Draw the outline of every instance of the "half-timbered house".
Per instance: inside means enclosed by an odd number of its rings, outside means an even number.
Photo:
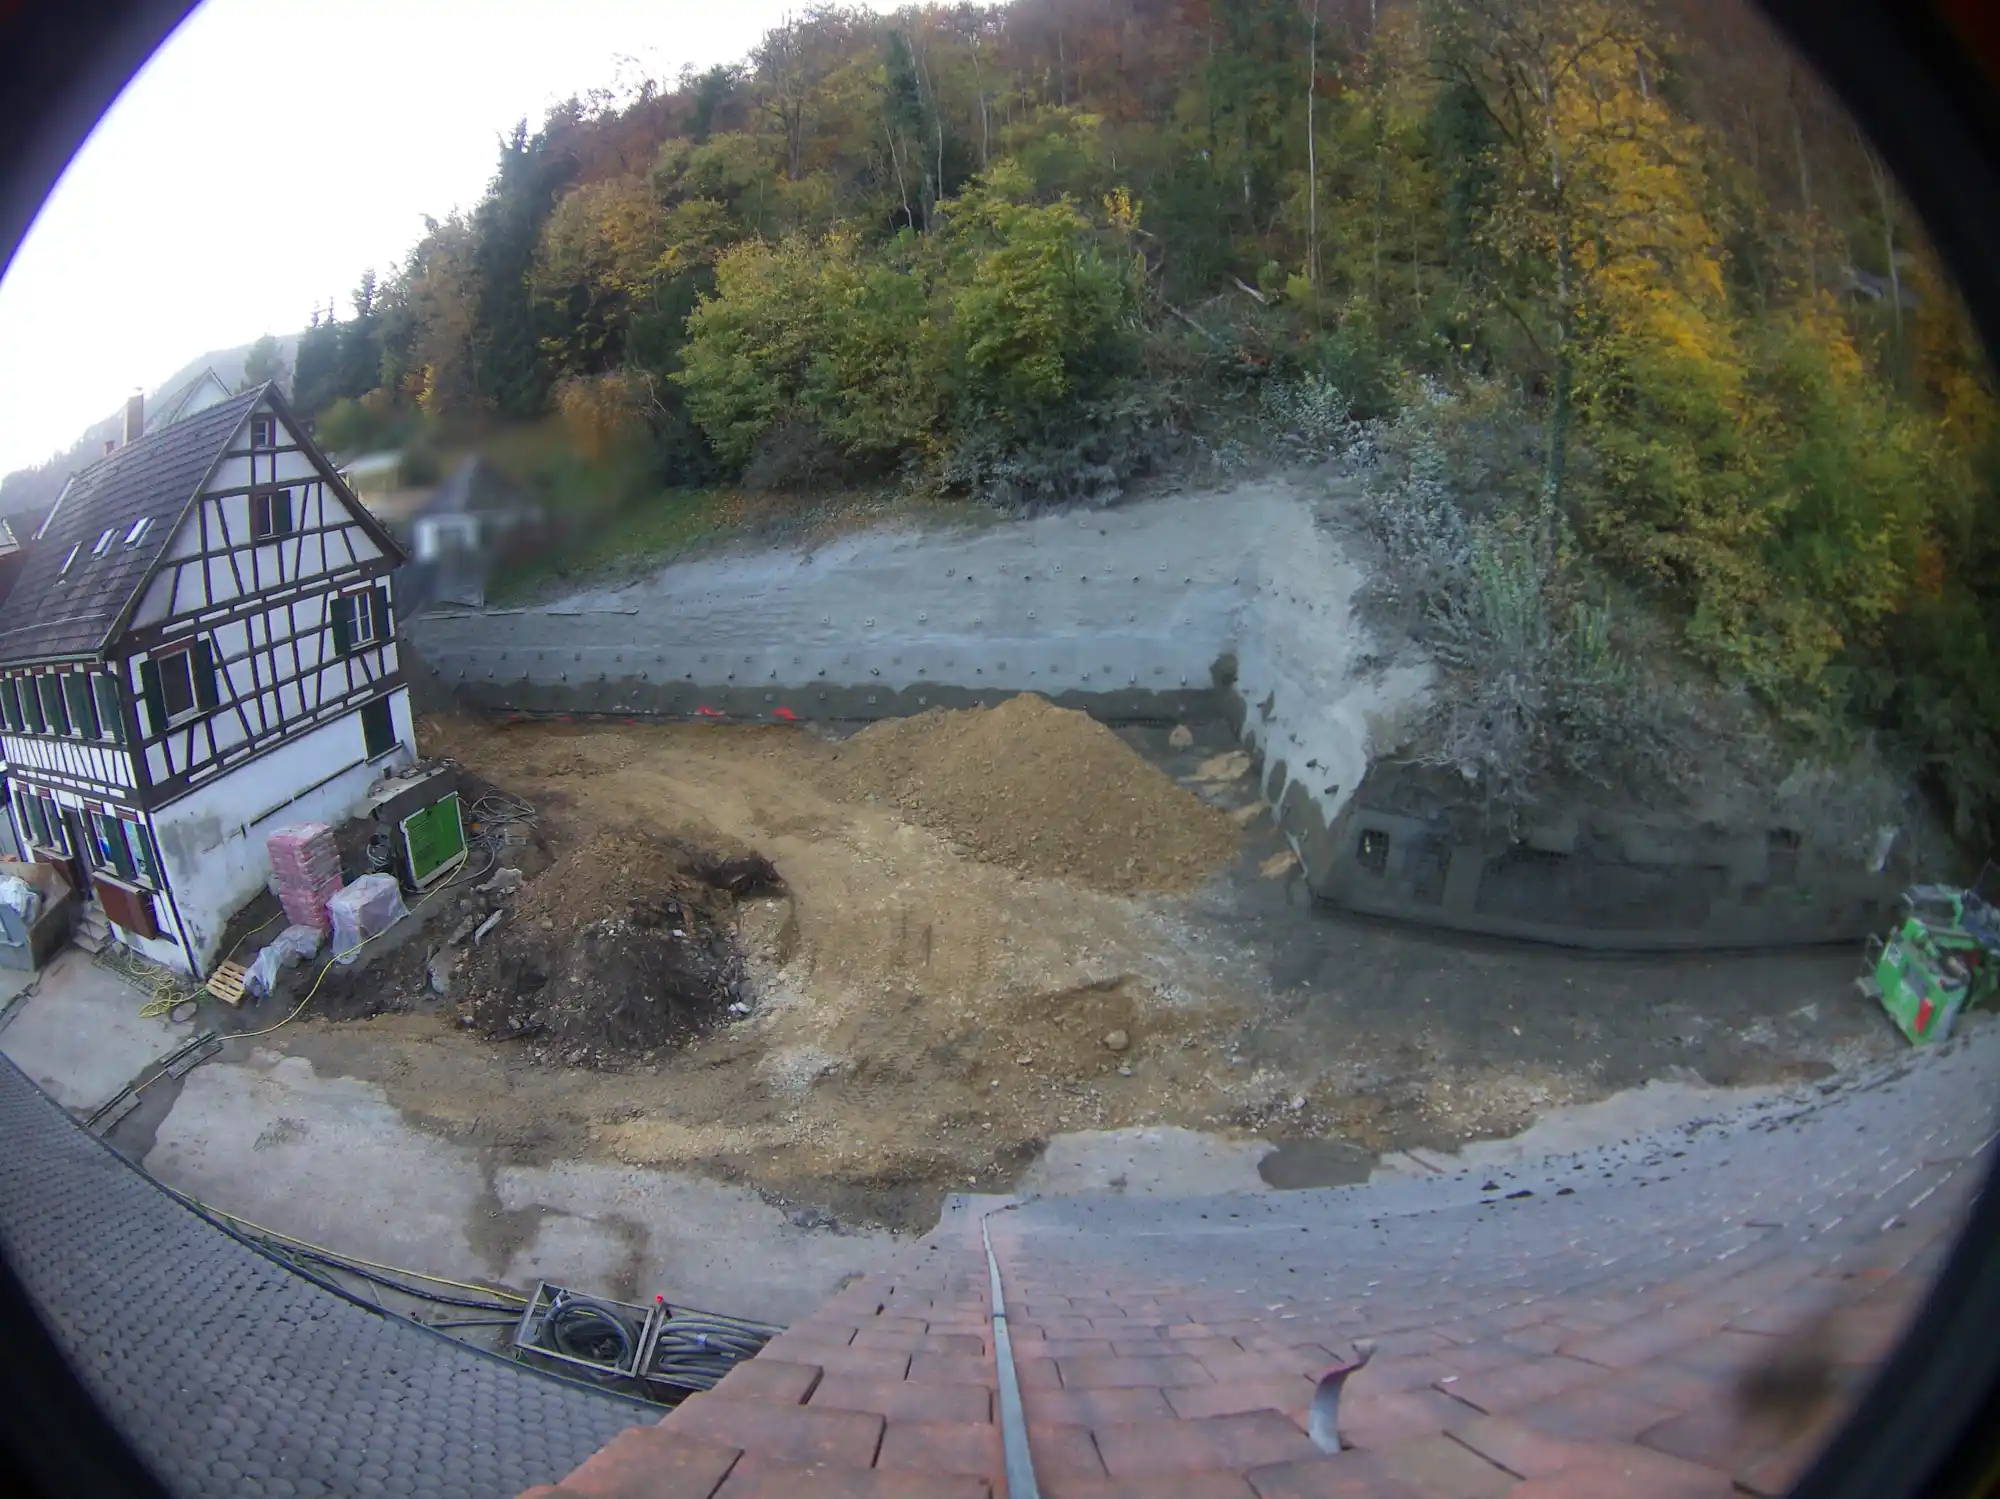
[[[269,878],[265,835],[287,821],[340,820],[379,775],[412,759],[415,735],[392,632],[391,575],[403,554],[349,491],[270,384],[139,437],[73,476],[36,537],[15,587],[0,608],[0,723],[18,839],[40,858],[67,864],[74,883],[103,908],[117,939],[177,969],[204,975],[219,957],[225,923]]]

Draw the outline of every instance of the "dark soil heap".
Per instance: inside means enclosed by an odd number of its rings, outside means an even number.
[[[951,838],[976,858],[1118,894],[1190,891],[1237,850],[1238,834],[1226,816],[1176,784],[1103,725],[1086,715],[1025,693],[990,709],[940,710],[872,725],[841,746],[829,779],[838,793],[854,800],[874,796]]]
[[[658,1051],[679,1047],[724,1020],[743,993],[743,961],[734,933],[733,898],[780,886],[774,869],[753,855],[728,860],[630,836],[597,835],[566,854],[522,891],[504,926],[477,949],[467,967],[466,1013],[474,1028],[491,1038],[531,1041],[547,1061],[600,1068],[648,1060]]]

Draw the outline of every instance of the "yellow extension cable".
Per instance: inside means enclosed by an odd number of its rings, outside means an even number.
[[[188,1204],[202,1212],[224,1219],[252,1232],[320,1253],[342,1263],[511,1301],[525,1305],[528,1298],[508,1289],[476,1284],[362,1259],[261,1225],[176,1192]]]

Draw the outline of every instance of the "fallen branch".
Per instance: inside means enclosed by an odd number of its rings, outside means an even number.
[[[1238,288],[1251,297],[1260,305],[1269,306],[1271,300],[1268,295],[1244,282],[1238,277],[1232,275],[1231,279]]]
[[[1226,341],[1206,328],[1190,315],[1178,307],[1162,302],[1165,309],[1218,347],[1227,347]]]

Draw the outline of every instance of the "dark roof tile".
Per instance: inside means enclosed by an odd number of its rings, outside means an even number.
[[[31,550],[15,586],[0,609],[0,664],[98,655],[175,532],[188,505],[237,428],[264,392],[260,387],[134,441],[73,476],[44,535]],[[151,517],[153,524],[136,545],[127,545],[124,538],[141,517]],[[92,556],[92,548],[107,529],[116,532],[104,554]],[[80,549],[66,576],[60,571],[73,546]]]

